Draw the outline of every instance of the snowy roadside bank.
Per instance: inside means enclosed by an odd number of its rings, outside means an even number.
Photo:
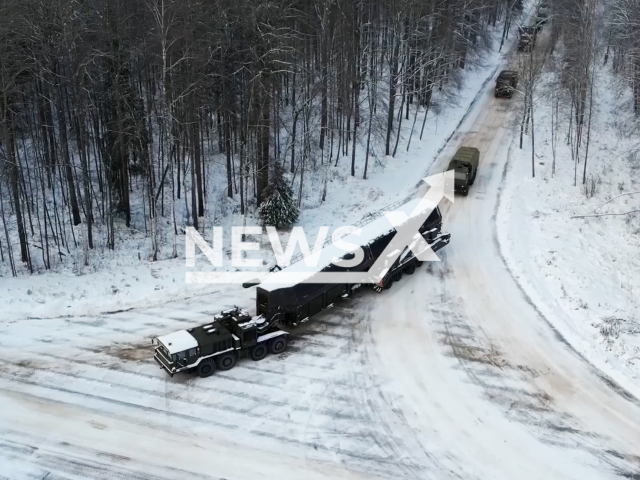
[[[617,108],[619,101],[610,87],[613,81],[608,69],[599,73],[589,152],[586,189],[582,184],[583,160],[578,165],[578,185],[574,187],[575,166],[566,142],[566,124],[561,124],[558,133],[555,174],[552,175],[552,153],[550,106],[543,102],[537,110],[536,147],[536,179],[531,175],[531,146],[529,141],[521,151],[514,137],[497,219],[498,238],[505,261],[525,293],[563,338],[584,358],[634,395],[640,396],[640,215],[571,218],[575,215],[625,212],[640,207],[640,195],[618,195],[640,190],[632,172],[640,166],[633,153],[636,142],[622,134]]]

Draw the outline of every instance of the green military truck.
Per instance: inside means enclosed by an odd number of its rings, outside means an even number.
[[[455,170],[454,192],[461,192],[463,196],[468,196],[469,187],[474,183],[477,174],[477,170],[479,163],[479,157],[480,153],[478,149],[474,147],[466,147],[464,146],[459,148],[453,158],[450,162],[447,170]]]
[[[535,20],[536,30],[539,33],[542,29],[543,25],[547,23],[549,15],[549,10],[548,6],[540,5],[537,12]]]
[[[535,24],[534,26],[526,26],[520,27],[520,35],[518,45],[518,51],[527,52],[532,52],[535,46],[536,41],[537,37],[538,28]]]
[[[495,93],[495,98],[501,97],[505,97],[512,98],[516,90],[518,82],[518,72],[511,70],[503,70],[499,75],[496,80]]]

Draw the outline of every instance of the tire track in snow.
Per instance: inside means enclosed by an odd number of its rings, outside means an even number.
[[[139,393],[144,393],[156,396],[162,396],[167,394],[159,389],[171,381],[163,376],[145,375],[149,380],[155,380],[154,385],[158,388],[154,390],[151,388],[147,389],[114,380],[97,380],[89,371],[82,375],[65,371],[53,370],[50,365],[37,366],[31,362],[27,364],[0,359],[0,362],[22,368],[26,368],[36,371],[40,371],[100,384],[104,383]],[[257,405],[270,405],[274,407],[288,406],[287,402],[280,400],[273,401],[265,397],[261,397],[218,387],[221,382],[217,381],[212,389],[198,383],[196,378],[189,378],[181,385],[186,385],[188,394],[199,393],[213,394],[219,393],[242,399],[251,399],[255,405],[242,410],[227,402],[229,410],[239,414],[245,414]],[[102,370],[106,367],[98,362],[91,362],[48,354],[43,354],[70,364],[76,363],[93,367]],[[359,417],[336,411],[327,410],[322,412],[330,417],[332,413],[344,419],[352,418],[356,422]],[[352,400],[350,396],[344,395],[339,397],[332,397],[333,403],[337,400],[348,406]],[[117,370],[131,374],[132,382],[139,383],[134,380],[141,373],[122,369]],[[183,399],[176,397],[174,393],[169,392],[169,399],[173,401]],[[339,386],[349,386],[348,382],[333,382]],[[298,390],[290,393],[306,394],[307,390]],[[305,378],[316,383],[322,380],[307,377]],[[226,409],[226,403],[217,407],[221,410]],[[215,405],[202,403],[202,406],[215,407]],[[230,377],[223,377],[218,374],[217,380]],[[308,410],[308,407],[301,407],[300,411]],[[274,374],[281,376],[284,372],[277,372]],[[262,384],[266,386],[275,386],[270,384]],[[177,387],[180,383],[172,383]],[[280,382],[277,387],[283,387]],[[243,382],[242,378],[236,380]],[[104,373],[99,376],[104,378]],[[312,395],[317,398],[317,393]]]
[[[43,472],[39,478],[52,480],[60,474],[77,476],[84,479],[107,480],[159,480],[168,478],[140,472],[140,467],[136,471],[117,464],[116,462],[129,463],[130,458],[112,454],[84,447],[74,446],[73,454],[57,452],[50,448],[35,445],[36,441],[40,445],[45,442],[40,438],[29,438],[29,444],[24,441],[4,439],[0,437],[0,452],[6,457],[15,459],[26,460],[41,467]],[[173,475],[169,478],[183,478],[207,480],[215,478],[170,467],[163,467]],[[9,431],[3,431],[0,435],[24,437],[24,435]],[[99,462],[93,459],[102,457],[111,460],[107,463]]]
[[[386,447],[377,425],[368,413],[362,414],[362,390],[353,386],[353,372],[346,372],[336,366],[352,364],[352,355],[357,355],[360,342],[358,335],[342,333],[359,327],[360,318],[347,311],[337,309],[327,312],[325,330],[314,327],[294,341],[300,348],[301,358],[309,351],[324,349],[323,353],[308,358],[329,368],[311,370],[316,376],[294,376],[285,371],[274,370],[284,365],[272,362],[266,370],[263,365],[250,363],[251,367],[236,369],[213,378],[212,388],[193,388],[194,384],[203,383],[202,379],[183,381],[139,371],[134,366],[140,361],[130,360],[113,362],[96,348],[69,349],[67,341],[43,345],[37,355],[64,365],[79,365],[82,372],[74,371],[62,377],[115,389],[108,395],[118,400],[109,409],[125,407],[126,417],[136,415],[126,411],[147,407],[136,405],[128,406],[118,403],[120,399],[139,397],[144,403],[150,398],[165,399],[166,409],[145,410],[146,415],[139,417],[152,421],[144,424],[158,428],[153,422],[154,415],[162,420],[167,414],[175,420],[184,420],[200,428],[208,424],[210,415],[178,415],[188,407],[173,408],[179,405],[196,405],[200,408],[210,407],[203,399],[210,394],[230,392],[234,396],[215,405],[218,417],[225,412],[225,405],[235,406],[227,412],[227,424],[235,426],[229,419],[239,414],[247,414],[247,422],[241,420],[236,431],[242,430],[253,423],[254,428],[248,433],[280,443],[287,437],[288,443],[316,453],[320,449],[347,464],[354,464],[353,471],[370,472],[388,477],[406,477],[407,468],[420,472],[424,467],[417,463],[410,463]],[[37,376],[41,374],[57,375],[46,366],[30,369],[26,363],[15,368],[24,368],[24,375],[10,379],[21,385],[20,390],[57,388],[59,402],[60,395],[74,396],[78,395],[88,400],[79,402],[84,408],[88,405],[98,406],[97,414],[105,415],[99,401],[110,402],[115,399],[106,399],[92,387],[82,387],[79,392],[67,387],[68,380],[56,380],[54,376],[42,383]],[[312,400],[318,405],[309,414],[308,421],[298,418],[285,418],[282,412],[291,408],[291,402],[308,391],[312,392]],[[270,393],[262,397],[255,394],[249,396],[229,389],[229,384],[244,388],[251,385]],[[272,412],[265,415],[250,416],[252,409],[265,407]],[[175,390],[185,383],[184,398],[174,398]],[[308,387],[323,382],[327,388],[321,393]],[[248,406],[242,404],[234,405],[233,398],[241,401],[243,397],[252,401]],[[298,413],[307,414],[308,404],[301,403]],[[98,337],[102,333],[92,325],[87,327]],[[171,395],[167,395],[160,387],[169,385]],[[344,321],[338,324],[329,319],[343,317]],[[318,362],[314,358],[330,359],[330,363]],[[281,378],[288,378],[288,385],[283,386]],[[65,349],[64,356],[57,353],[56,349]],[[41,398],[48,395],[37,390]],[[250,374],[249,378],[240,378],[245,374]],[[150,393],[146,384],[152,384]],[[303,365],[296,368],[309,370]],[[94,393],[87,396],[87,390]],[[129,389],[129,393],[119,389]],[[260,427],[256,422],[264,422]]]
[[[462,313],[465,308],[455,308],[456,300],[449,297],[445,283],[441,283],[442,292],[441,297],[449,307],[448,313],[445,305],[430,311],[439,314],[438,321],[444,325],[444,330],[439,331],[441,338],[441,344],[450,350],[449,355],[456,358],[472,382],[484,390],[486,398],[499,406],[507,417],[524,425],[533,431],[543,443],[567,449],[583,450],[608,465],[611,471],[620,476],[632,478],[640,473],[624,455],[612,453],[603,446],[607,439],[582,427],[578,419],[567,413],[554,410],[552,398],[545,392],[534,386],[532,379],[539,374],[523,365],[511,365],[495,347],[480,325],[471,326]],[[488,376],[483,372],[478,374],[479,368],[493,370],[493,374]],[[438,268],[447,271],[446,255]],[[457,333],[454,329],[463,330],[464,334]]]
[[[398,460],[396,456],[390,455],[385,456],[373,453],[364,453],[365,450],[359,451],[338,447],[326,446],[322,441],[316,442],[302,441],[290,436],[279,435],[256,427],[248,432],[251,434],[266,438],[271,438],[281,443],[293,444],[311,449],[315,451],[319,450],[360,461],[368,461],[376,464],[390,467],[394,469],[410,467],[416,469],[424,469],[423,465]],[[159,415],[159,419],[168,416],[188,420],[201,427],[213,424],[217,427],[238,431],[240,426],[212,421],[211,419],[193,415],[188,415],[135,404],[131,404],[62,387],[55,387],[51,385],[21,378],[16,381],[21,384],[40,387],[64,393],[78,395],[95,400],[130,407]],[[351,437],[360,440],[365,444],[370,444],[371,432],[367,431],[359,432],[335,432],[328,429],[327,433]],[[84,404],[81,408],[96,412],[101,415],[109,414],[105,410],[89,407]],[[136,423],[158,429],[158,425],[149,422],[145,422],[138,418]],[[49,398],[38,397],[54,403],[63,403],[76,406],[76,404]],[[10,381],[14,379],[1,373],[0,378]],[[21,392],[17,390],[7,389],[7,391]]]
[[[169,416],[186,420],[198,422],[202,422],[202,418],[191,415],[168,411],[153,407],[93,394],[86,392],[73,389],[30,380],[28,378],[2,373],[0,373],[0,378],[17,383],[47,389],[62,393],[83,397],[88,399],[111,404],[118,406],[139,410],[154,414]],[[210,419],[206,420],[217,427],[233,430],[238,430],[237,425],[230,424]]]
[[[361,331],[359,340],[360,344],[357,365],[360,374],[355,380],[366,402],[366,411],[371,420],[372,424],[376,425],[375,438],[376,443],[391,455],[397,457],[411,459],[406,465],[403,473],[409,478],[418,479],[428,478],[439,479],[443,478],[443,471],[456,478],[460,477],[449,469],[422,444],[419,433],[413,427],[399,408],[396,401],[384,387],[386,382],[372,366],[382,361],[378,354],[376,340],[372,332],[372,312],[378,302],[385,301],[381,294],[372,292],[367,292],[372,298],[363,297],[359,299],[360,307],[359,312],[362,317],[363,327]],[[416,464],[425,465],[429,468],[416,469],[412,467]],[[475,477],[464,477],[470,479]]]

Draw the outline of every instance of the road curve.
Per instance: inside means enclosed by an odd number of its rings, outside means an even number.
[[[442,205],[445,226],[451,233],[451,244],[439,253],[441,264],[431,264],[429,271],[400,282],[372,312],[372,347],[379,362],[372,370],[385,369],[391,381],[389,388],[403,398],[402,408],[412,413],[410,422],[464,463],[451,470],[452,475],[474,475],[495,479],[569,479],[636,478],[640,471],[640,404],[636,398],[622,392],[576,353],[543,318],[521,290],[503,262],[496,231],[496,217],[502,184],[516,137],[514,101],[493,98],[491,92],[486,92],[478,114],[468,129],[454,137],[430,173],[445,170],[446,162],[460,145],[475,146],[482,152],[477,178],[467,197],[457,196],[454,203]]]

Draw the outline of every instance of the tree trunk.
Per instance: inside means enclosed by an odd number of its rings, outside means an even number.
[[[58,106],[57,110],[60,135],[60,139],[63,156],[63,167],[65,174],[65,178],[67,182],[70,204],[73,217],[73,222],[75,226],[80,224],[81,220],[73,175],[69,150],[66,117],[63,108],[63,104],[61,96],[60,94],[58,97]]]
[[[13,128],[13,121],[11,107],[5,99],[2,106],[3,113],[2,124],[3,142],[6,147],[8,177],[10,189],[13,199],[19,238],[21,253],[21,261],[27,264],[30,270],[32,269],[30,262],[30,258],[28,248],[27,233],[25,230],[20,197],[19,184],[19,176],[20,174],[15,153],[15,140]]]
[[[268,185],[269,180],[270,126],[270,101],[268,85],[268,77],[263,79],[264,84],[260,86],[261,94],[260,117],[258,131],[258,151],[257,174],[257,204],[260,205],[265,200],[264,195],[264,191]]]
[[[393,127],[394,114],[395,110],[395,99],[397,87],[398,73],[399,41],[394,40],[395,45],[393,50],[392,57],[390,60],[390,70],[389,93],[389,102],[387,124],[387,129],[385,149],[385,155],[390,155],[390,144]]]
[[[230,115],[226,112],[224,121],[225,129],[225,139],[226,161],[227,185],[227,195],[229,198],[233,198],[232,169],[231,142]]]

